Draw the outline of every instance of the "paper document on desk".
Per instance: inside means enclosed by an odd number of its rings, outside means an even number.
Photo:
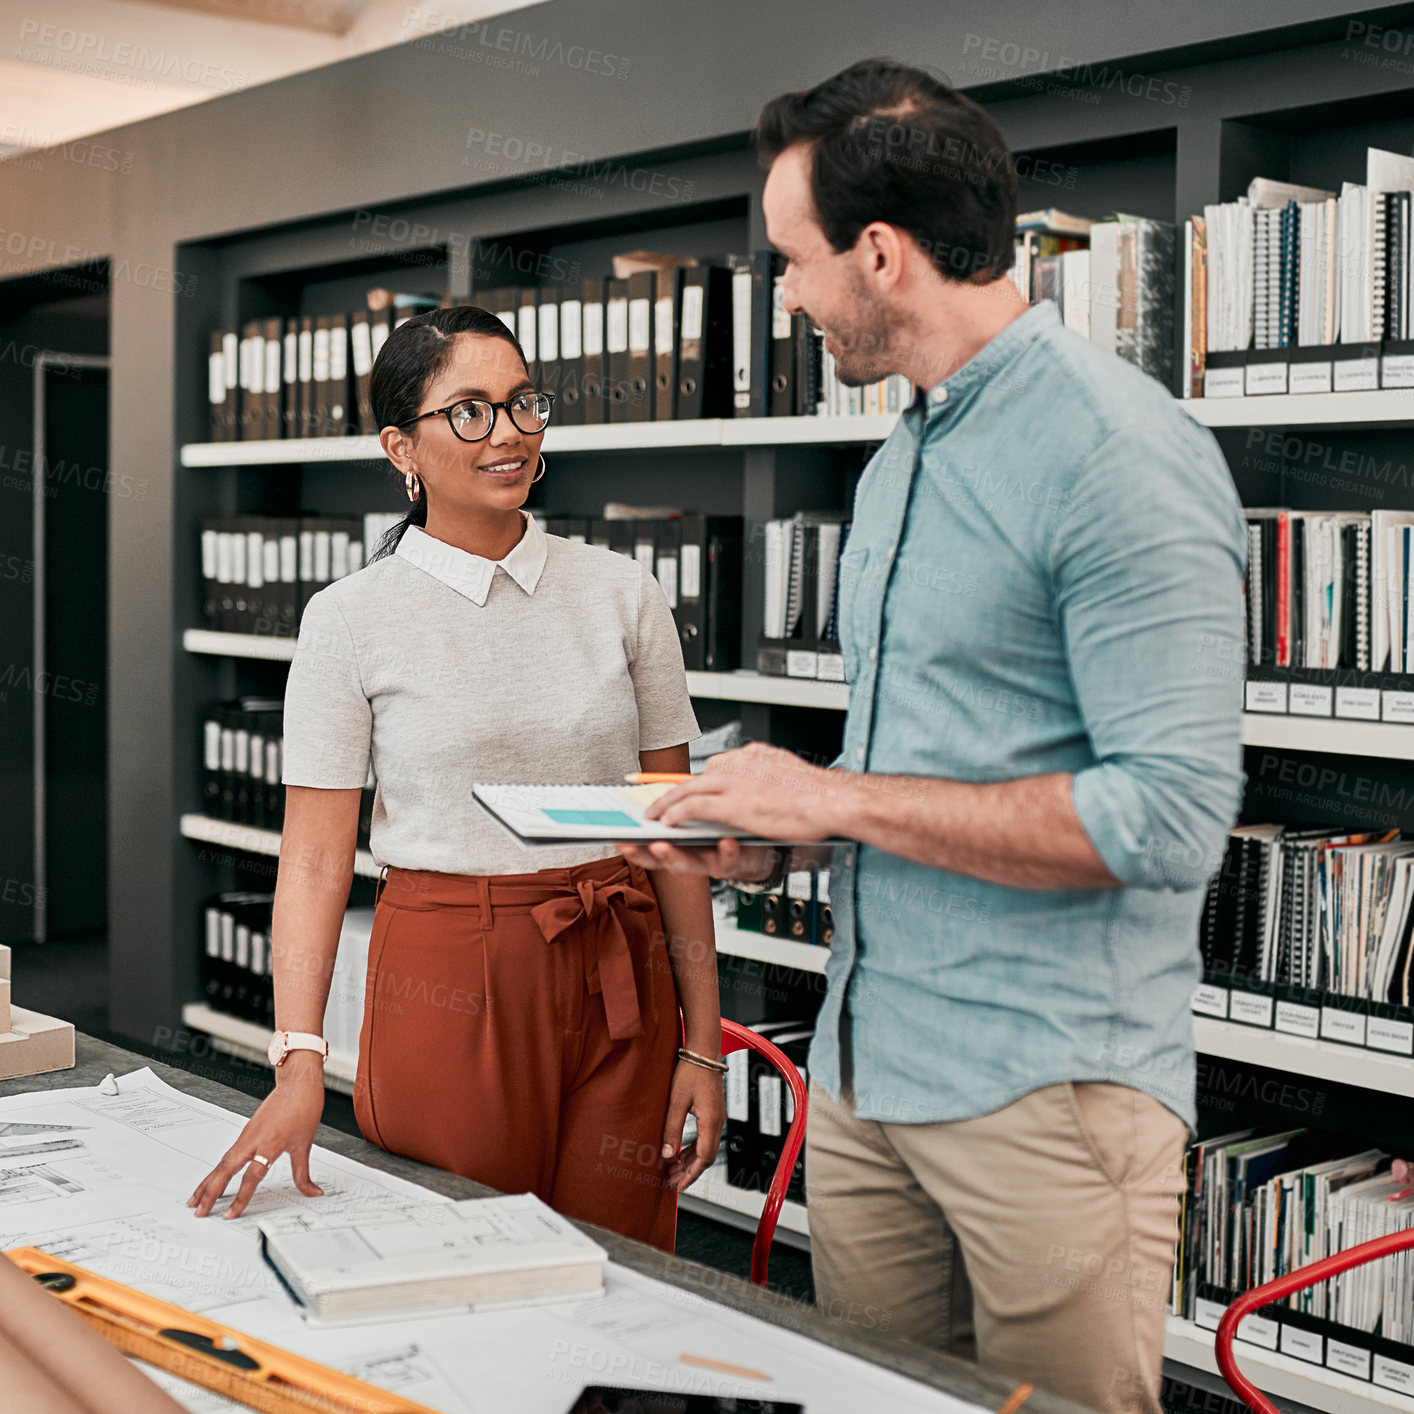
[[[407,1319],[337,1330],[312,1327],[258,1252],[257,1223],[294,1212],[309,1217],[377,1209],[389,1214],[451,1200],[316,1145],[309,1168],[326,1196],[307,1199],[294,1188],[287,1158],[277,1159],[245,1214],[232,1221],[195,1217],[184,1201],[239,1136],[244,1118],[173,1088],[145,1069],[119,1077],[119,1095],[103,1097],[95,1086],[0,1097],[0,1123],[67,1126],[78,1148],[0,1158],[0,1248],[31,1245],[446,1414],[564,1414],[584,1386],[608,1383],[801,1403],[810,1414],[853,1414],[883,1408],[894,1414],[961,1414],[981,1408],[784,1329],[746,1316],[694,1293],[608,1262],[603,1295],[583,1302]],[[230,1402],[158,1372],[155,1377],[192,1414],[228,1414]],[[765,1381],[726,1372],[721,1367],[761,1372]],[[718,1369],[683,1361],[685,1356],[718,1362]]]
[[[792,844],[806,841],[764,839],[749,832],[708,821],[669,826],[644,818],[646,807],[674,786],[659,783],[638,785],[563,785],[477,784],[472,788],[475,800],[523,845],[545,845],[578,842],[629,842],[647,840],[667,840],[682,844],[710,844],[725,836],[751,843]],[[827,839],[826,844],[842,842]]]

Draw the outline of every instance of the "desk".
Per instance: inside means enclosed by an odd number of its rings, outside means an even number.
[[[999,1409],[1012,1391],[1012,1382],[982,1373],[965,1362],[887,1339],[846,1321],[829,1319],[812,1307],[757,1288],[744,1281],[585,1224],[587,1230],[619,1264],[765,1322],[828,1345],[988,1409]],[[81,1034],[77,1039],[77,1064],[74,1069],[0,1082],[0,1096],[97,1084],[109,1072],[119,1075],[148,1066],[168,1085],[239,1115],[252,1115],[259,1101],[196,1073],[171,1067]],[[455,1199],[484,1196],[493,1190],[457,1176],[386,1152],[360,1138],[321,1125],[315,1141],[327,1149]],[[1037,1392],[1026,1401],[1023,1414],[1077,1414],[1078,1405]]]

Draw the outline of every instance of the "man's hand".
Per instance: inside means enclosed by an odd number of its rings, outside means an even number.
[[[844,774],[814,766],[789,751],[755,742],[743,748],[710,757],[702,773],[673,787],[645,810],[646,817],[670,825],[707,820],[750,832],[763,838],[805,842],[822,840],[843,831],[835,829],[835,817],[847,789]],[[619,854],[642,867],[756,882],[770,875],[774,851],[766,846],[744,846],[727,836],[714,847],[679,847],[664,841],[618,845]]]

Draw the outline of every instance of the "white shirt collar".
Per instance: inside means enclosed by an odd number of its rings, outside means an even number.
[[[525,514],[525,531],[519,542],[502,560],[492,561],[432,537],[419,527],[408,526],[395,553],[480,606],[484,606],[496,569],[501,568],[528,594],[533,594],[546,562],[547,544],[545,532],[533,515]]]

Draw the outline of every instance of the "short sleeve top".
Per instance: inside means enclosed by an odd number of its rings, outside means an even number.
[[[282,781],[287,785],[338,789],[364,786],[371,757],[378,784],[369,843],[379,864],[457,874],[507,874],[570,866],[612,856],[612,849],[594,845],[528,848],[515,841],[472,798],[474,783],[606,783],[639,769],[639,752],[683,744],[698,736],[672,613],[659,583],[641,564],[617,553],[549,535],[529,516],[523,538],[503,560],[494,563],[408,527],[396,552],[314,594],[305,610],[286,688]]]

